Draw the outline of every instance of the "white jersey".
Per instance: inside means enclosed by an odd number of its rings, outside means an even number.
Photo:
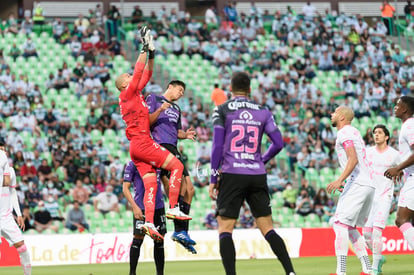
[[[0,175],[6,175],[10,175],[10,168],[8,162],[8,158],[5,152],[0,150]],[[2,196],[3,176],[1,176],[0,179],[0,198],[2,198]]]
[[[355,182],[356,183],[367,186],[374,187],[373,178],[373,173],[368,160],[366,154],[365,144],[359,131],[355,128],[349,125],[347,125],[337,132],[337,137],[335,147],[341,169],[344,170],[348,161],[345,149],[353,143],[357,156],[358,162],[356,166],[349,176],[346,180],[346,186],[348,186]]]
[[[380,153],[375,146],[367,148],[367,156],[370,165],[374,173],[374,179],[376,191],[376,194],[393,193],[394,189],[394,185],[393,181],[389,179],[384,176],[384,172],[389,168],[397,166],[400,162],[400,156],[398,151],[393,148],[388,146],[386,150]]]
[[[413,153],[411,147],[414,143],[414,118],[408,118],[403,124],[400,131],[399,140],[399,150],[400,154],[401,162],[403,162],[409,158]],[[412,174],[414,174],[414,165],[404,168],[404,172],[406,176],[408,176]]]
[[[0,203],[0,218],[7,216],[11,214],[13,210],[12,197],[11,199],[12,192],[12,188],[16,188],[16,179],[15,172],[13,168],[10,168],[10,186],[2,187],[2,193]]]

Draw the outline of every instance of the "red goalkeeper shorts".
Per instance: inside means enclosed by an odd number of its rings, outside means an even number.
[[[130,156],[142,178],[146,173],[156,173],[156,168],[160,168],[170,153],[168,150],[158,144],[152,139],[149,137],[143,136],[138,138],[136,137],[130,141]]]

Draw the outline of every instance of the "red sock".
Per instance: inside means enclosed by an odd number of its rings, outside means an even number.
[[[148,176],[143,179],[145,190],[144,198],[145,216],[145,221],[147,222],[154,223],[155,202],[157,190],[157,179],[155,175],[153,176]]]
[[[175,207],[178,203],[179,191],[180,191],[182,175],[184,167],[182,163],[176,158],[174,157],[167,165],[165,169],[169,171],[170,171],[169,188],[169,202],[170,208],[171,208]]]

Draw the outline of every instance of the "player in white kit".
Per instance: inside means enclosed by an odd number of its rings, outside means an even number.
[[[3,185],[10,185],[10,170],[8,162],[8,158],[5,152],[1,150],[0,151],[0,175],[4,175],[5,176],[0,176],[0,200],[2,197],[2,189]],[[0,218],[0,231],[2,227],[2,221]],[[3,145],[4,147],[4,142],[0,141],[0,145]]]
[[[342,192],[339,198],[337,207],[334,218],[335,244],[335,248],[337,259],[337,264],[336,275],[346,275],[346,263],[348,251],[348,244],[350,239],[357,256],[361,262],[363,271],[359,275],[373,274],[371,266],[363,238],[356,228],[356,226],[363,226],[368,217],[374,195],[375,189],[373,183],[373,174],[366,156],[365,145],[361,135],[358,130],[350,125],[354,117],[354,112],[349,107],[343,106],[339,106],[331,116],[332,125],[338,129],[336,143],[335,147],[342,172],[338,179],[328,184],[327,191],[331,193],[337,190]]]
[[[382,248],[383,244],[382,237],[382,232],[386,225],[388,218],[391,206],[393,200],[394,184],[391,180],[383,176],[386,169],[398,165],[399,161],[399,152],[388,145],[390,134],[385,125],[378,124],[374,127],[373,131],[375,146],[367,148],[367,157],[374,172],[375,194],[374,199],[369,217],[363,229],[363,234],[365,238],[367,246],[372,250],[373,256],[373,271],[375,275],[382,273],[382,266],[385,261],[385,257],[382,254]]]
[[[410,247],[414,249],[414,228],[412,224],[414,215],[414,120],[413,116],[414,112],[414,98],[407,96],[401,96],[394,108],[395,116],[400,119],[403,123],[401,127],[399,138],[399,148],[401,163],[395,167],[387,169],[384,174],[387,177],[398,182],[403,174],[405,179],[404,185],[400,191],[397,214],[396,223],[402,233],[410,246]]]
[[[15,188],[16,186],[16,177],[14,169],[12,167],[8,167],[8,171],[4,172],[10,179],[10,183],[5,184],[1,187],[2,191],[0,203],[0,209],[1,235],[7,240],[9,244],[14,246],[19,254],[22,267],[23,267],[24,275],[31,275],[31,264],[30,255],[24,242],[23,236],[19,226],[24,230],[25,226],[21,213]],[[13,216],[13,208],[18,216],[17,225]],[[4,154],[4,143],[0,142],[0,152]]]

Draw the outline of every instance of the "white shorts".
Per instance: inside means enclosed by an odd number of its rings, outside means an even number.
[[[400,193],[398,203],[398,207],[405,207],[413,211],[414,211],[414,175],[411,175],[407,177],[405,182],[404,185],[400,191]]]
[[[365,225],[365,227],[378,227],[384,229],[386,225],[389,216],[389,212],[392,204],[393,198],[393,194],[391,189],[390,191],[384,194],[375,194],[370,213],[367,221]]]
[[[352,183],[349,188],[345,188],[339,198],[335,214],[335,222],[338,221],[343,224],[353,227],[358,226],[364,226],[368,218],[370,212],[373,199],[374,198],[375,188],[368,186],[360,185],[356,183]]]
[[[2,218],[1,236],[2,236],[6,239],[10,246],[12,246],[17,243],[24,240],[23,237],[22,233],[19,227],[14,219],[12,214],[8,214],[10,215],[0,217]],[[1,243],[1,238],[0,241]]]

